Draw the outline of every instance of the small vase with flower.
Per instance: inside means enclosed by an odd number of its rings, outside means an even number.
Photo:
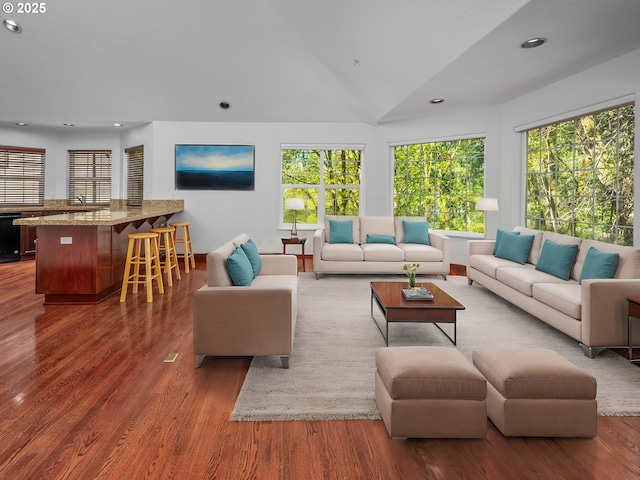
[[[420,265],[415,263],[413,264],[405,264],[403,265],[403,269],[408,277],[409,283],[409,287],[411,288],[415,288],[416,284],[416,274],[418,269]]]

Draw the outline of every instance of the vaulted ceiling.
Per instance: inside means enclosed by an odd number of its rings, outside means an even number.
[[[67,121],[82,126],[159,121],[303,122],[361,122],[377,124],[408,118],[440,114],[444,110],[461,106],[498,104],[640,47],[640,0],[170,0],[46,1],[45,13],[17,13],[18,2],[9,1],[14,11],[1,15],[22,25],[19,35],[0,28],[0,56],[3,64],[0,79],[0,125],[13,125],[17,122],[56,127]],[[532,37],[546,37],[549,41],[539,48],[523,50],[519,44]],[[436,106],[428,101],[436,97],[446,101]],[[228,110],[219,106],[222,101],[230,103]]]

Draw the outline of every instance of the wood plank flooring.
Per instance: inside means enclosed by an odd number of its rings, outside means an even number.
[[[228,418],[251,358],[206,358],[201,368],[196,369],[192,349],[191,296],[206,280],[203,262],[147,305],[143,294],[130,295],[122,305],[116,294],[97,306],[42,306],[43,296],[35,294],[35,265],[33,261],[0,265],[0,479],[357,479],[627,479],[640,477],[640,417],[599,418],[599,435],[594,439],[506,439],[491,424],[486,440],[390,440],[381,421],[229,422]],[[171,351],[179,354],[174,364],[162,362]]]

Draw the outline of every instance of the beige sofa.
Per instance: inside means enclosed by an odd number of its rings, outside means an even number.
[[[640,293],[640,250],[630,247],[618,246],[606,243],[520,227],[513,229],[523,235],[535,235],[531,249],[524,265],[493,255],[495,240],[472,240],[467,243],[468,264],[467,273],[470,286],[475,281],[496,294],[578,341],[586,355],[592,358],[608,347],[626,347],[628,341],[627,324],[628,306],[627,297]],[[536,269],[542,247],[547,239],[562,244],[578,244],[577,255],[570,272],[569,281]],[[584,279],[581,285],[579,281],[587,253],[592,246],[603,252],[616,252],[620,255],[613,279]],[[640,329],[637,329],[632,340],[635,345],[640,344]]]
[[[315,231],[313,239],[313,266],[317,279],[321,273],[343,274],[394,273],[403,274],[403,264],[414,263],[420,264],[417,274],[440,274],[445,280],[450,269],[449,238],[432,230],[428,231],[429,245],[417,243],[406,243],[403,227],[403,221],[419,221],[425,219],[417,217],[364,216],[347,217],[327,216],[324,227]],[[353,243],[330,243],[330,226],[331,220],[352,220],[352,235]],[[367,235],[386,236],[395,238],[395,244],[367,243]]]
[[[258,356],[269,355],[280,356],[283,368],[288,368],[294,339],[298,305],[297,258],[292,255],[260,255],[262,267],[249,286],[234,286],[228,271],[226,261],[236,248],[250,239],[246,234],[241,234],[207,255],[207,283],[193,295],[193,343],[197,367],[201,364],[205,356]]]

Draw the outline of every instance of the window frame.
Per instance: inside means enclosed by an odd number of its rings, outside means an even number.
[[[392,166],[391,177],[392,203],[393,216],[420,216],[426,218],[434,229],[448,232],[471,233],[484,233],[484,221],[483,212],[476,211],[475,206],[476,199],[484,197],[486,146],[487,142],[486,135],[478,133],[461,136],[390,144],[390,154]],[[398,203],[399,192],[396,183],[398,165],[397,148],[420,147],[421,150],[425,150],[425,146],[431,146],[427,149],[437,153],[446,149],[446,144],[450,145],[460,142],[478,142],[482,141],[482,153],[481,157],[470,156],[467,144],[464,157],[465,167],[465,191],[454,196],[461,198],[464,209],[462,214],[458,214],[454,219],[464,217],[464,229],[452,228],[451,217],[441,206],[443,201],[448,205],[453,205],[452,201],[447,202],[447,198],[451,199],[454,197],[453,193],[446,193],[438,189],[437,162],[447,161],[449,166],[450,178],[453,171],[450,162],[459,157],[446,156],[436,153],[434,158],[424,158],[413,161],[429,164],[434,172],[431,186],[421,186],[422,190],[432,188],[433,192],[426,196],[430,201],[424,201],[422,207],[416,211],[400,210]],[[470,181],[479,175],[473,175],[470,165],[471,159],[481,159],[481,179],[476,191],[470,187]],[[441,219],[449,215],[449,223],[442,226]],[[407,193],[403,196],[407,197],[411,193]]]
[[[634,227],[632,213],[629,223],[620,225],[621,211],[624,207],[633,213],[635,203],[633,182],[635,168],[636,106],[634,100],[595,106],[591,110],[583,109],[577,113],[536,125],[529,125],[517,131],[523,134],[524,168],[524,199],[523,224],[531,228],[622,245],[633,245]],[[554,199],[566,199],[561,208],[554,209],[556,218],[541,215],[532,216],[531,211],[535,198],[542,199],[535,204],[538,211],[544,208],[542,195],[535,195],[532,184],[537,179],[537,186],[544,178],[554,181],[546,183],[553,189],[546,197],[552,204]],[[615,135],[603,137],[592,137],[586,142],[577,136],[585,124],[577,123],[593,121],[593,131],[597,132],[601,128],[597,119],[617,110]],[[597,179],[615,172],[615,195],[601,196],[596,193]],[[621,133],[620,110],[632,107],[632,131],[630,137]],[[602,213],[596,205],[616,205],[612,223],[600,223],[597,218]],[[557,141],[557,130],[566,131],[573,122],[573,140],[569,143]],[[543,131],[552,132],[556,136],[552,147],[543,148]],[[592,193],[576,195],[582,185],[580,180],[587,177]],[[585,220],[585,210],[576,206],[588,201],[592,206],[590,219]],[[615,139],[615,152],[605,149],[596,154],[596,145],[610,145]],[[599,160],[606,155],[614,157],[614,166],[606,166]],[[537,132],[539,149],[530,148],[535,141],[529,139],[533,132]],[[538,155],[538,171],[531,170],[534,153]],[[630,150],[621,153],[620,142],[626,140]],[[552,159],[556,163],[547,163],[548,171],[542,172],[543,160]],[[570,184],[575,186],[574,195],[561,195],[567,192]],[[571,148],[571,168],[566,168],[569,161],[567,148]],[[592,162],[588,166],[578,163],[590,158]],[[632,159],[630,164],[619,161],[621,157]],[[622,186],[626,181],[629,190],[625,196]],[[584,146],[589,144],[594,148],[590,153]],[[562,214],[568,214],[569,218],[563,218]],[[611,229],[606,235],[606,228]],[[606,184],[601,187],[606,189]]]
[[[0,201],[0,206],[4,207],[37,206],[43,206],[45,190],[45,160],[46,150],[41,148],[9,146],[0,146]],[[5,175],[9,169],[22,171],[22,175]],[[17,185],[21,183],[22,187],[7,188],[8,181]],[[27,189],[26,184],[35,183],[36,187]],[[26,191],[34,191],[38,194],[25,195]],[[21,197],[21,201],[17,200]]]
[[[81,149],[77,150],[68,150],[69,169],[68,186],[69,190],[68,201],[70,205],[93,205],[97,206],[110,205],[111,196],[113,157],[111,150],[94,150]]]
[[[127,182],[126,189],[128,206],[142,206],[144,195],[144,145],[140,145],[124,149],[127,165]]]
[[[363,180],[363,171],[365,159],[365,144],[281,144],[281,170],[280,181],[281,185],[280,194],[279,229],[290,229],[293,221],[287,221],[288,212],[285,208],[285,200],[292,197],[287,196],[287,191],[300,189],[317,190],[316,203],[317,201],[317,223],[311,223],[305,220],[314,213],[310,213],[307,208],[301,216],[301,211],[296,212],[296,222],[298,230],[314,230],[323,224],[327,215],[326,210],[327,192],[335,189],[358,190],[358,211],[355,216],[360,215],[363,211],[363,195],[364,191]],[[319,151],[318,159],[319,177],[318,184],[310,183],[283,183],[285,152],[293,150],[304,151]],[[359,157],[357,177],[358,183],[343,184],[339,183],[326,184],[325,165],[326,152],[340,152],[338,151],[359,152]],[[305,199],[305,205],[309,202],[315,199]]]

